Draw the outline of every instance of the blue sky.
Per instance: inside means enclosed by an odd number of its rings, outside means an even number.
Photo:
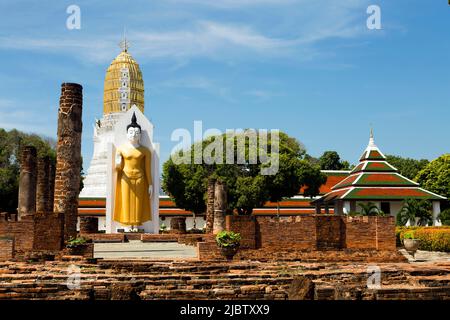
[[[82,149],[86,171],[92,154],[92,126],[94,119],[102,116],[103,79],[108,65],[120,51],[118,45],[125,26],[131,46],[129,51],[140,64],[145,83],[145,113],[155,125],[155,140],[161,143],[161,157],[164,162],[177,142],[170,141],[171,132],[177,128],[186,128],[193,132],[193,120],[203,120],[203,128],[255,128],[280,129],[297,138],[306,146],[308,153],[318,156],[326,150],[337,150],[342,158],[355,163],[367,143],[370,125],[374,126],[376,142],[383,152],[407,157],[432,159],[449,150],[450,80],[450,7],[446,1],[401,0],[389,1],[343,0],[234,0],[212,1],[207,0],[97,1],[38,1],[2,0],[0,6],[0,128],[13,128],[55,137],[58,102],[61,82],[77,82],[84,86],[83,132]],[[367,7],[372,4],[380,5],[382,30],[370,30],[366,28]],[[66,29],[67,8],[72,3],[81,8],[81,30]]]

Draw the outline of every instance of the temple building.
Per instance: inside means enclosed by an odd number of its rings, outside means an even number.
[[[375,204],[383,213],[395,216],[400,212],[404,204],[405,200],[409,198],[430,200],[433,204],[433,225],[439,225],[440,223],[437,218],[440,212],[440,203],[447,198],[426,190],[420,187],[419,184],[401,175],[396,168],[387,162],[385,156],[376,145],[374,141],[373,131],[371,131],[369,143],[362,155],[357,166],[351,171],[349,176],[332,187],[331,191],[313,202],[316,206],[317,212],[321,212],[321,208],[325,206],[325,213],[328,213],[331,206],[336,214],[347,214],[360,211],[359,204],[371,202]]]

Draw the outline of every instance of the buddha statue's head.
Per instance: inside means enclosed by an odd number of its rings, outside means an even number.
[[[130,143],[134,144],[138,144],[140,140],[141,134],[141,128],[137,121],[135,114],[134,112],[131,121],[131,122],[127,127],[127,138]]]

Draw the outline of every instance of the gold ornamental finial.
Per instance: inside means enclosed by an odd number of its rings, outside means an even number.
[[[127,52],[127,51],[130,46],[130,45],[126,38],[126,30],[124,26],[124,30],[123,39],[119,44],[119,45],[122,50],[122,51]]]

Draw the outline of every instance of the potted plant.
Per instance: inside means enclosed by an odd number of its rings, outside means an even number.
[[[414,231],[412,230],[404,233],[403,238],[403,243],[406,250],[409,253],[413,256],[414,259],[415,255],[415,254],[418,249],[420,243],[420,239],[418,239],[414,238]]]
[[[167,227],[163,222],[160,226],[159,234],[160,233],[162,234],[167,233]]]
[[[232,260],[234,256],[237,252],[239,248],[241,239],[241,235],[232,231],[220,231],[216,236],[216,242],[217,244],[220,248],[222,253],[227,259],[228,260]]]
[[[79,237],[75,238],[71,237],[68,242],[66,246],[69,250],[70,255],[83,255],[88,243],[88,240],[83,237]]]

